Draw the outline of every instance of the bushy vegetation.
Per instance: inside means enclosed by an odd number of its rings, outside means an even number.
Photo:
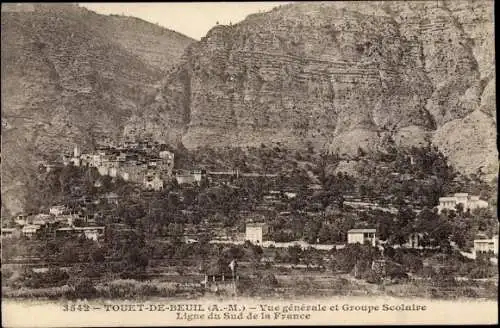
[[[470,191],[489,199],[494,192],[477,177],[463,178],[446,164],[446,158],[433,148],[393,150],[385,154],[360,154],[355,160],[364,163],[356,176],[335,171],[341,159],[336,156],[316,153],[311,149],[301,152],[266,146],[244,150],[219,151],[204,149],[176,154],[177,164],[184,168],[233,169],[280,174],[275,180],[260,178],[232,180],[232,186],[203,184],[199,186],[181,187],[172,182],[163,192],[152,193],[143,191],[135,185],[108,177],[101,177],[95,169],[68,166],[52,172],[42,172],[32,185],[40,192],[32,193],[31,207],[34,213],[56,204],[65,204],[94,218],[98,224],[106,226],[105,238],[98,242],[80,238],[51,238],[51,231],[44,231],[33,240],[6,239],[2,246],[2,261],[31,256],[50,262],[63,263],[79,269],[69,272],[53,270],[48,273],[24,272],[19,278],[7,270],[1,274],[15,288],[70,288],[63,293],[68,297],[92,297],[99,294],[108,297],[126,297],[130,294],[171,296],[175,289],[148,285],[141,282],[154,261],[165,261],[182,276],[188,267],[202,273],[215,265],[225,271],[231,260],[250,262],[256,276],[262,266],[261,259],[265,256],[262,248],[250,244],[229,246],[209,244],[214,229],[243,233],[246,217],[240,212],[254,213],[269,190],[295,190],[296,198],[288,199],[281,192],[278,197],[280,204],[268,210],[262,217],[271,225],[271,238],[277,242],[304,240],[311,244],[331,244],[346,243],[348,229],[365,226],[377,228],[378,238],[385,242],[383,252],[369,245],[349,245],[344,249],[325,252],[293,246],[283,249],[272,249],[272,262],[293,266],[300,265],[350,274],[377,285],[385,278],[395,281],[405,281],[411,275],[432,279],[438,285],[455,284],[449,277],[489,278],[495,273],[487,260],[467,261],[452,250],[451,241],[463,249],[470,249],[475,235],[479,233],[490,235],[496,231],[498,225],[494,209],[481,209],[470,212],[444,211],[439,215],[433,208],[437,203],[438,196],[457,191]],[[397,210],[392,212],[375,209],[359,211],[344,204],[347,195],[369,200]],[[421,246],[433,248],[437,255],[397,248],[406,243],[411,234],[419,234]],[[265,287],[277,288],[282,285],[275,275],[269,273],[258,277]],[[389,262],[384,277],[372,268],[373,260],[385,259]],[[112,204],[100,199],[108,192],[117,193],[119,204]],[[182,240],[186,231],[192,231],[198,242],[189,245]],[[84,207],[71,205],[83,197],[91,198]],[[277,271],[285,275],[291,269],[281,266]],[[116,279],[123,279],[113,284],[101,284]],[[309,189],[310,184],[319,185],[319,189]],[[310,287],[305,281],[296,286]]]

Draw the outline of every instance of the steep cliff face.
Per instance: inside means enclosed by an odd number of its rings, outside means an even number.
[[[381,150],[391,138],[402,147],[432,141],[442,148],[458,168],[470,172],[479,166],[465,153],[495,151],[491,144],[477,148],[472,142],[491,138],[494,122],[494,82],[491,77],[494,70],[493,43],[492,2],[487,1],[469,2],[454,1],[404,2],[385,2],[298,3],[284,6],[265,13],[251,15],[241,23],[231,26],[216,26],[201,40],[186,51],[182,64],[169,77],[154,104],[145,114],[155,116],[156,122],[170,127],[170,138],[190,148],[203,145],[222,146],[242,146],[280,142],[293,147],[303,147],[309,142],[342,154],[353,155],[360,147],[368,151]],[[446,142],[457,138],[450,130],[461,129],[476,135],[445,146]],[[484,115],[473,114],[479,109]],[[482,156],[490,162],[492,157]]]
[[[446,4],[455,22],[463,30],[476,61],[480,80],[478,87],[462,94],[461,99],[473,100],[471,108],[465,116],[448,122],[435,132],[433,140],[457,167],[468,173],[478,170],[485,173],[488,179],[495,177],[498,173],[498,155],[496,141],[497,129],[496,125],[495,62],[494,52],[495,46],[494,39],[492,2],[486,1],[448,1]]]
[[[447,154],[452,164],[465,173],[475,172],[479,168],[488,173],[497,173],[495,86],[494,72],[493,1],[455,1],[294,3],[263,13],[251,15],[241,23],[231,26],[216,26],[199,42],[138,19],[116,16],[103,16],[84,9],[70,6],[38,6],[35,12],[2,13],[2,207],[14,212],[22,209],[24,192],[38,161],[53,157],[62,150],[69,150],[74,142],[89,146],[95,141],[127,135],[151,135],[159,140],[180,143],[189,148],[200,146],[255,146],[278,142],[300,150],[310,144],[349,156],[357,154],[359,148],[369,151],[383,150],[391,140],[401,147],[432,142]]]
[[[193,41],[174,32],[128,18],[102,16],[82,8],[71,6],[43,5],[30,12],[2,12],[2,41],[1,59],[2,77],[2,210],[8,209],[12,212],[20,211],[26,186],[39,161],[53,158],[62,151],[69,151],[75,142],[90,146],[94,141],[120,136],[124,122],[136,112],[141,110],[141,104],[154,100],[155,87],[163,77],[162,69],[168,69],[165,63],[175,64],[184,48]],[[170,45],[172,50],[163,54],[164,49]]]

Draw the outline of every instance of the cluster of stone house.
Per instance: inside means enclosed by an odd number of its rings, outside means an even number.
[[[119,177],[126,181],[142,184],[145,189],[159,191],[163,189],[166,182],[171,179],[174,166],[174,155],[172,152],[162,149],[161,145],[149,142],[145,142],[131,143],[130,142],[118,147],[99,147],[95,153],[82,153],[78,145],[75,146],[72,156],[63,156],[63,165],[69,165],[95,167],[102,176]]]
[[[231,183],[238,179],[249,179],[263,177],[267,179],[273,179],[279,176],[276,174],[264,174],[253,172],[240,172],[239,170],[219,171],[209,171],[202,169],[203,170],[196,169],[198,170],[176,170],[175,177],[179,185],[199,185],[204,178],[211,185],[231,185]]]
[[[72,213],[66,206],[58,205],[50,208],[48,213],[41,213],[34,215],[19,215],[15,218],[13,227],[1,227],[1,234],[2,238],[10,238],[22,236],[26,238],[33,238],[43,231],[47,235],[51,235],[55,237],[70,236],[83,236],[88,239],[97,240],[104,235],[104,227],[91,225],[80,227],[75,226],[76,220],[81,219],[81,215],[77,213]]]

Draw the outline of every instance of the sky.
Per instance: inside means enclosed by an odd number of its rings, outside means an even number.
[[[178,2],[174,3],[79,3],[80,6],[85,7],[98,13],[107,15],[114,14],[137,17],[152,23],[157,23],[161,26],[171,29],[193,38],[199,40],[218,22],[223,25],[234,24],[242,20],[250,14],[262,11],[268,11],[277,6],[285,4],[288,2],[210,2],[197,3],[189,2],[182,3]]]

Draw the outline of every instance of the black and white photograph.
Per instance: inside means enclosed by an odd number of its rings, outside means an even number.
[[[249,325],[419,324],[498,323],[498,238],[497,191],[499,163],[497,144],[494,13],[494,1],[482,0],[414,1],[67,3],[1,3],[1,219],[2,327]]]

